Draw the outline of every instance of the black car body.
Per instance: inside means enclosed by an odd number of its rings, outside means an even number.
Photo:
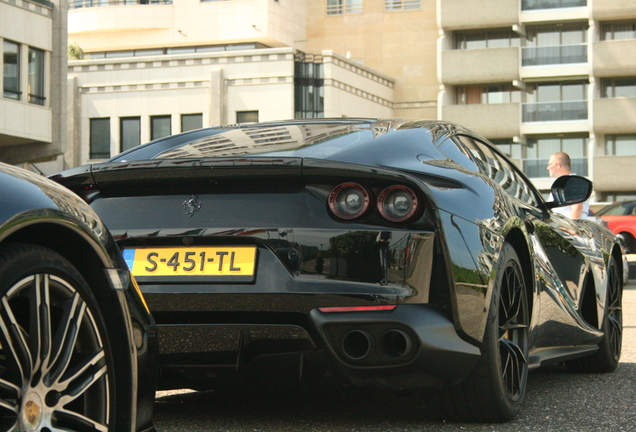
[[[116,244],[100,219],[85,202],[57,183],[23,169],[0,163],[0,429],[12,431],[153,431],[152,414],[159,367],[156,326]]]
[[[456,125],[432,121],[353,119],[320,119],[240,125],[199,130],[158,140],[101,163],[69,170],[53,177],[85,198],[111,229],[138,281],[159,326],[163,386],[199,389],[241,383],[324,380],[335,375],[351,383],[397,389],[430,389],[427,400],[442,417],[483,421],[507,421],[516,414],[523,399],[528,370],[549,362],[567,361],[572,369],[611,371],[619,361],[621,338],[621,255],[611,233],[596,224],[569,220],[551,212],[550,207],[584,201],[591,192],[590,182],[578,176],[559,179],[553,190],[559,201],[546,204],[527,178],[485,139]]]

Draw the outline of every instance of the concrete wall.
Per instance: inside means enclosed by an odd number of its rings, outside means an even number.
[[[439,2],[440,8],[440,14],[441,26],[445,29],[465,29],[509,27],[518,22],[519,10],[519,1],[515,0],[442,0]]]
[[[0,160],[15,164],[52,158],[62,153],[66,135],[66,118],[66,1],[56,1],[49,5],[25,0],[18,5],[6,0],[0,0],[0,42],[4,39],[20,44],[20,95],[19,100],[0,98]],[[44,93],[45,99],[43,105],[28,103],[28,52],[29,46],[44,51]]]
[[[363,13],[347,13],[339,15],[326,15],[326,1],[313,1],[307,1],[307,40],[297,48],[309,53],[317,53],[327,50],[335,52],[395,79],[394,90],[395,98],[394,115],[401,117],[422,118],[435,118],[438,92],[437,71],[437,38],[438,32],[435,0],[422,0],[422,8],[411,10],[386,10],[384,0],[364,0],[363,5]]]
[[[520,53],[520,47],[508,47],[506,48],[498,48],[442,51],[441,55],[442,61],[442,74],[441,79],[444,84],[502,83],[519,79]]]
[[[509,104],[484,104],[452,105],[442,107],[442,117],[446,120],[460,124],[490,139],[501,138],[511,138],[515,136],[519,136],[520,132],[521,104],[517,103],[511,103]]]
[[[305,0],[288,0],[282,1],[262,0],[202,1],[198,0],[174,0],[169,4],[117,5],[71,9],[69,13],[69,42],[78,44],[87,52],[163,47],[171,47],[188,45],[225,44],[247,42],[259,42],[272,47],[295,46],[297,41],[306,39],[305,27],[306,13]]]

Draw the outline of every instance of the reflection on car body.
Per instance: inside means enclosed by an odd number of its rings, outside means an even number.
[[[528,371],[550,362],[565,361],[572,370],[606,373],[615,369],[621,352],[621,251],[612,234],[598,225],[566,219],[550,211],[555,206],[572,204],[591,192],[591,182],[576,176],[556,180],[553,190],[559,201],[547,203],[515,165],[482,137],[451,123],[421,120],[315,119],[240,125],[198,130],[144,145],[104,162],[59,173],[54,179],[81,194],[104,220],[124,250],[142,254],[152,249],[168,263],[176,251],[198,257],[205,248],[228,251],[248,247],[255,248],[252,279],[234,273],[183,276],[184,259],[174,260],[172,272],[146,272],[138,279],[161,331],[162,386],[202,389],[247,384],[341,381],[401,390],[426,389],[425,403],[441,418],[476,421],[508,421],[516,415],[524,399]],[[193,198],[191,212],[184,213],[184,204]]]
[[[0,423],[3,431],[154,431],[152,416],[158,368],[158,352],[155,323],[111,236],[100,219],[84,201],[54,182],[22,169],[0,163],[0,326]]]

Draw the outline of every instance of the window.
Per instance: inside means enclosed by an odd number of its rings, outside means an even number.
[[[588,24],[586,23],[562,24],[542,26],[527,30],[527,46],[522,49],[522,66],[534,66],[538,65],[587,63],[587,45],[586,47]]]
[[[327,0],[327,15],[337,15],[347,13],[362,12],[362,0]]]
[[[570,156],[572,172],[583,176],[588,175],[588,170],[587,149],[589,138],[586,136],[580,136],[573,135],[569,136],[545,136],[534,138],[529,138],[527,142],[526,153],[526,158],[523,162],[523,171],[530,177],[548,177],[547,165],[550,155],[557,152],[565,152]]]
[[[533,86],[529,86],[527,97],[528,103],[523,104],[523,122],[556,121],[584,120],[588,118],[587,92],[588,82],[572,81],[574,82],[548,83],[541,83]]]
[[[120,120],[120,135],[121,151],[128,150],[136,146],[140,145],[140,141],[141,127],[140,117],[121,117]]]
[[[616,98],[621,97],[632,98],[636,97],[636,78],[619,78],[615,79],[603,79],[601,85],[602,98]]]
[[[151,140],[155,140],[161,138],[171,135],[171,115],[165,115],[163,116],[151,116]]]
[[[258,111],[237,111],[236,113],[237,123],[255,123],[259,121],[258,115]]]
[[[44,105],[45,100],[44,91],[44,51],[30,47],[28,54],[28,102],[33,104]]]
[[[605,135],[605,155],[610,156],[631,156],[636,155],[636,135]]]
[[[520,46],[520,42],[519,35],[512,31],[512,29],[491,29],[493,30],[482,31],[460,32],[455,32],[455,49],[474,49],[495,48]]]
[[[422,9],[422,0],[385,0],[385,10],[405,10]]]
[[[456,104],[490,104],[513,103],[517,103],[521,102],[521,94],[519,89],[507,84],[491,84],[493,85],[470,86],[461,86],[457,88],[456,95]]]
[[[5,40],[3,43],[3,96],[12,99],[19,100],[21,95],[20,88],[20,48],[19,44]]]
[[[90,159],[102,159],[110,157],[110,118],[94,118],[90,120]]]
[[[587,0],[522,0],[522,10],[531,10],[548,9],[561,8],[582,7],[587,6]]]
[[[629,22],[622,22],[604,23],[602,24],[601,39],[604,40],[615,40],[636,39],[636,21],[631,21]]]
[[[202,114],[183,114],[181,117],[181,131],[184,132],[188,131],[202,128]]]
[[[467,149],[471,157],[477,164],[482,172],[500,185],[507,194],[533,206],[538,206],[538,201],[536,195],[532,187],[526,183],[518,173],[517,168],[502,157],[493,149],[485,143],[466,136],[458,136],[457,137]]]
[[[490,139],[489,141],[499,150],[508,157],[512,159],[522,159],[522,145],[519,143],[514,143],[512,138],[504,138],[502,139]]]
[[[324,92],[323,65],[320,58],[309,57],[295,62],[294,90],[295,119],[314,118],[322,118],[324,115]]]

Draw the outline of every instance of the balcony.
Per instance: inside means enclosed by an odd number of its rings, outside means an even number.
[[[620,20],[636,18],[636,9],[633,2],[629,0],[594,0],[591,5],[592,9],[592,18],[597,21],[610,20]]]
[[[477,1],[473,0],[457,0],[453,1],[443,1],[439,2],[441,21],[441,25],[443,29],[485,28],[508,27],[518,23],[518,5],[517,1],[483,0]]]
[[[507,138],[520,135],[520,127],[519,123],[520,113],[520,103],[510,103],[508,104],[485,104],[451,105],[442,107],[442,116],[443,120],[454,122],[473,130],[490,139],[503,138]]]
[[[453,84],[457,85],[464,84],[496,82],[511,82],[519,79],[519,47],[507,47],[505,48],[495,48],[442,51],[442,83],[447,84]]]
[[[593,48],[593,72],[596,77],[609,77],[632,76],[636,75],[636,40],[614,40],[610,41],[595,42]]]
[[[594,158],[594,178],[594,189],[598,192],[629,192],[633,191],[633,185],[636,184],[636,170],[633,169],[636,164],[636,156],[598,156]]]
[[[557,102],[533,103],[524,103],[522,111],[522,122],[544,122],[561,121],[584,120],[588,120],[588,105],[587,101],[575,101]]]
[[[522,0],[521,7],[522,11],[534,10],[555,9],[564,8],[583,7],[587,6],[587,0]]]
[[[532,66],[566,64],[587,63],[587,45],[565,45],[563,46],[533,47],[524,47],[522,50],[522,66]]]
[[[627,133],[636,133],[636,122],[633,120],[636,119],[636,98],[608,98],[606,99],[595,99],[593,106],[593,129],[595,133],[610,133],[614,134]]]

